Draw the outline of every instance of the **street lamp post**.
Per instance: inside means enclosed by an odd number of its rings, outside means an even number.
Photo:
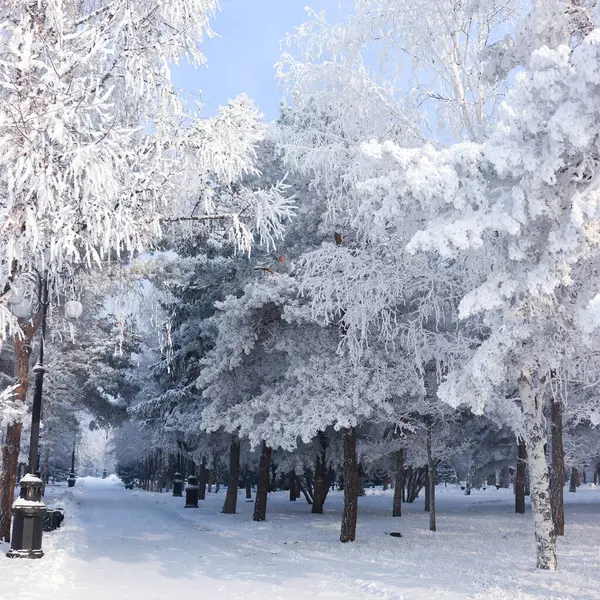
[[[8,558],[41,558],[44,554],[42,550],[42,540],[43,522],[46,509],[43,499],[43,482],[36,474],[38,455],[43,383],[45,370],[44,365],[44,350],[48,304],[48,284],[47,277],[40,277],[41,333],[39,359],[34,368],[34,387],[28,473],[20,480],[20,495],[13,505],[13,525],[11,539],[11,548],[7,553]]]

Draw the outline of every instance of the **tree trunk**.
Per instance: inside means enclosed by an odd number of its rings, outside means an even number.
[[[436,464],[431,460],[430,474],[430,487],[431,485],[430,494],[430,506],[429,517],[430,531],[435,532],[436,530],[436,498],[435,494],[436,468]]]
[[[406,471],[404,481],[406,485],[406,503],[413,503],[416,498],[417,498],[420,491],[426,484],[427,471],[427,467],[421,467],[415,468],[409,467]]]
[[[235,514],[236,512],[238,492],[239,472],[240,460],[240,443],[235,435],[232,439],[230,449],[230,459],[228,481],[228,486],[222,512],[226,514]]]
[[[14,491],[16,483],[16,467],[20,450],[20,444],[22,424],[19,422],[8,426],[2,450],[2,463],[3,469],[0,475],[0,537],[4,541],[9,543],[10,539],[12,508],[12,504],[14,499]]]
[[[405,470],[404,473],[402,475],[402,499],[401,499],[403,503],[406,502],[406,483]]]
[[[539,383],[534,387],[533,381],[538,378],[527,371],[523,371],[518,381],[524,419],[527,452],[531,481],[531,494],[532,510],[534,518],[534,528],[537,550],[537,568],[547,570],[557,570],[556,543],[556,537],[553,524],[550,497],[548,467],[544,449],[546,442],[546,434],[543,410],[544,391]]]
[[[358,510],[358,472],[356,446],[356,433],[355,428],[350,428],[344,432],[343,438],[344,452],[344,499],[341,528],[340,541],[344,543],[346,542],[355,541]]]
[[[365,493],[364,482],[364,470],[361,464],[359,464],[358,467],[358,472],[357,470],[358,475],[357,492],[358,496],[365,496],[366,492]]]
[[[432,420],[429,415],[427,418],[427,432],[426,445],[428,464],[428,488],[429,492],[428,496],[429,504],[429,519],[430,531],[435,532],[436,530],[435,490],[436,465],[433,458],[432,451]]]
[[[296,481],[296,476],[295,471],[296,470],[292,469],[289,474],[289,500],[294,502],[297,500],[296,489],[297,484]]]
[[[321,433],[319,437],[321,444],[321,452],[317,455],[315,469],[315,476],[313,500],[312,508],[311,512],[314,514],[322,514],[327,491],[326,468],[326,437]]]
[[[401,504],[404,487],[404,449],[399,449],[396,453],[396,460],[395,479],[393,503],[393,517],[400,517],[402,514]]]
[[[525,514],[525,480],[527,459],[526,445],[524,439],[519,439],[518,444],[517,462],[515,478],[515,512],[518,514]]]
[[[270,463],[270,469],[271,475],[269,478],[269,486],[268,490],[269,492],[273,492],[277,491],[276,482],[277,475],[276,474],[276,466],[274,463]]]
[[[301,492],[304,496],[306,500],[309,505],[312,505],[313,499],[312,494],[311,496],[310,492],[305,483],[300,477],[296,477],[297,483]]]
[[[259,472],[257,490],[254,509],[253,520],[256,521],[266,521],[266,516],[267,500],[269,480],[269,470],[271,455],[271,449],[264,441],[263,443],[259,466]]]
[[[562,404],[560,399],[553,399],[551,407],[552,460],[551,496],[553,520],[555,531],[557,536],[563,536],[565,520],[564,515],[564,483],[565,479],[564,460],[563,433],[563,427]]]
[[[22,423],[17,422],[8,425],[4,442],[1,449],[0,494],[0,540],[10,542],[11,521],[18,462],[20,447]],[[19,406],[25,403],[29,386],[29,367],[32,350],[32,341],[38,325],[37,317],[31,322],[20,327],[24,336],[15,338],[14,344],[15,360],[15,376],[18,383],[14,393],[14,403]]]
[[[249,471],[246,475],[245,482],[246,500],[251,500],[252,496],[252,477],[250,472]]]
[[[569,490],[569,492],[576,492],[577,489],[578,475],[577,469],[574,467],[572,467],[571,472]]]
[[[425,488],[424,501],[424,511],[429,513],[430,509],[430,494],[429,475],[428,468],[425,477],[425,483],[424,490]]]
[[[206,496],[206,488],[209,477],[210,472],[206,468],[206,462],[203,458],[199,469],[198,484],[199,488],[199,492],[198,496],[199,500],[205,500]]]

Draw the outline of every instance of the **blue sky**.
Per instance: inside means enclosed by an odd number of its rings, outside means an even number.
[[[221,0],[221,11],[214,22],[214,29],[221,37],[206,41],[205,52],[208,62],[206,67],[195,69],[186,64],[172,70],[175,83],[194,95],[200,92],[207,116],[214,114],[219,105],[243,92],[247,93],[258,105],[269,122],[278,116],[279,100],[282,94],[274,79],[274,65],[280,56],[280,41],[297,26],[307,20],[305,5],[317,11],[325,10],[330,21],[336,21],[351,10],[352,0]]]

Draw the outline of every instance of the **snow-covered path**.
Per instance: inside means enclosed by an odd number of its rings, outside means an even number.
[[[74,492],[57,489],[48,491],[48,504],[65,505],[68,519],[60,530],[44,535],[45,557],[39,561],[12,561],[0,555],[0,600],[163,600],[168,597],[189,598],[216,596],[225,600],[306,600],[310,599],[461,600],[599,600],[600,590],[596,580],[600,567],[600,529],[597,517],[600,507],[600,488],[588,489],[567,496],[567,535],[559,546],[560,573],[535,572],[531,518],[513,515],[511,491],[490,489],[467,498],[454,489],[439,489],[439,533],[430,535],[421,502],[407,507],[405,516],[398,520],[389,517],[390,493],[379,492],[361,499],[357,543],[344,545],[338,543],[341,494],[331,492],[324,515],[312,515],[304,502],[289,503],[284,493],[270,494],[267,523],[251,522],[252,505],[240,495],[238,515],[221,515],[222,495],[209,494],[199,509],[183,509],[183,499],[161,494],[125,490],[116,480],[79,480]],[[387,532],[401,530],[403,538],[391,538]]]
[[[296,597],[314,598],[368,597],[349,589],[340,597],[340,583],[324,577],[311,584],[300,572],[296,581],[285,583],[273,563],[274,553],[268,540],[263,548],[258,534],[252,539],[244,541],[234,532],[228,533],[225,522],[213,529],[209,523],[197,524],[190,522],[190,509],[184,509],[182,499],[141,492],[127,492],[122,489],[99,485],[92,492],[79,496],[80,525],[84,534],[78,545],[77,560],[92,566],[87,568],[84,564],[74,570],[73,597],[84,600],[128,599],[163,600],[170,595],[191,599],[205,593],[218,593],[230,600],[259,598],[277,600],[289,597],[285,593],[294,592]]]
[[[271,538],[260,540],[260,530],[268,529],[267,525],[254,524],[257,531],[252,539],[240,540],[239,515],[228,517],[234,531],[228,532],[226,523],[220,522],[214,530],[206,521],[201,524],[194,523],[193,509],[183,509],[183,500],[164,495],[125,491],[122,485],[89,479],[78,485],[68,502],[67,514],[76,512],[78,524],[67,523],[60,531],[44,535],[45,558],[40,561],[12,561],[0,559],[14,568],[13,575],[0,584],[0,600],[121,600],[162,600],[170,596],[193,598],[205,593],[220,593],[225,600],[258,599],[278,600],[285,598],[373,598],[372,594],[365,594],[334,578],[321,575],[313,581],[300,571],[290,580],[275,567]],[[245,509],[243,519],[247,521],[249,511]]]

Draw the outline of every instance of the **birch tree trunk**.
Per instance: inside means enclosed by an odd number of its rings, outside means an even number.
[[[427,461],[426,470],[427,474],[426,485],[426,509],[429,513],[430,519],[430,531],[436,531],[435,496],[435,465],[432,452],[432,440],[433,420],[430,414],[425,417],[426,433],[426,445]],[[424,373],[424,383],[427,402],[434,406],[437,401],[438,380],[437,365],[436,361],[432,360],[426,365]]]
[[[565,479],[564,460],[562,403],[559,399],[553,399],[551,409],[552,458],[551,501],[554,527],[557,536],[563,536],[565,520],[564,517],[564,483]]]
[[[556,543],[556,537],[553,524],[550,497],[548,467],[544,449],[547,439],[543,410],[543,387],[540,383],[533,384],[538,377],[523,369],[518,382],[524,418],[525,435],[531,482],[531,497],[537,553],[537,568],[547,570],[557,570]]]
[[[344,452],[344,503],[343,507],[340,540],[342,543],[355,541],[358,509],[358,472],[356,446],[356,432],[354,427],[346,430],[343,436]]]

